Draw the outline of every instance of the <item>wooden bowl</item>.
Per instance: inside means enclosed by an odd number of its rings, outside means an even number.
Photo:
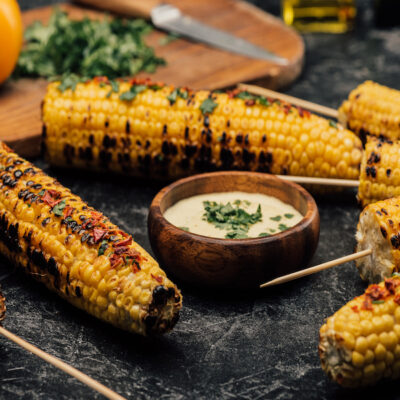
[[[183,281],[200,286],[240,289],[258,288],[260,284],[280,276],[305,268],[315,251],[319,237],[319,214],[315,201],[307,191],[298,185],[265,173],[239,172],[230,171],[201,174],[182,179],[164,188],[156,195],[151,204],[148,219],[148,230],[152,248],[162,267]],[[280,233],[266,237],[242,239],[218,239],[187,232],[173,225],[163,217],[163,212],[181,199],[200,194],[230,191],[239,191],[264,194],[273,196],[293,206],[305,217],[294,226]]]

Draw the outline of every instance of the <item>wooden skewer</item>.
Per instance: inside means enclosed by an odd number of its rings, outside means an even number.
[[[338,119],[338,110],[324,106],[311,102],[287,95],[254,85],[250,85],[241,83],[238,86],[239,89],[248,91],[250,93],[261,95],[278,99],[288,102],[292,104],[303,108],[317,113],[323,115],[336,119]]]
[[[85,374],[55,357],[43,351],[27,342],[9,331],[1,326],[0,327],[0,334],[49,363],[60,369],[66,373],[74,377],[80,381],[93,389],[97,391],[109,399],[114,400],[127,400],[118,394],[97,381],[91,378]]]
[[[324,178],[314,177],[295,176],[285,175],[277,175],[279,178],[293,182],[302,184],[323,185],[330,186],[353,187],[359,187],[359,180],[339,179]]]
[[[316,266],[283,276],[270,281],[260,285],[260,288],[271,286],[283,283],[303,277],[338,265],[357,259],[370,255],[373,251],[371,249],[367,249],[353,254],[330,261]]]

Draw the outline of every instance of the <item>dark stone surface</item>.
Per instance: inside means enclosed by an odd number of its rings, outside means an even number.
[[[64,360],[128,398],[143,399],[153,398],[174,399],[320,399],[382,397],[382,385],[366,391],[350,391],[342,389],[327,379],[321,369],[317,350],[319,329],[324,320],[350,299],[362,293],[365,287],[353,264],[348,264],[272,289],[249,295],[217,294],[180,285],[184,298],[184,305],[179,322],[173,332],[159,339],[145,339],[118,331],[74,308],[21,273],[17,272],[6,261],[0,261],[0,278],[7,301],[7,317],[3,326],[44,350]],[[398,29],[382,31],[371,28],[372,14],[368,2],[364,2],[356,32],[343,35],[306,35],[307,54],[304,72],[288,93],[330,106],[336,107],[352,88],[367,78],[399,88],[400,34]],[[43,161],[35,162],[91,204],[103,212],[150,251],[146,227],[147,209],[160,185],[138,183],[133,179],[121,180],[75,172],[49,170]],[[100,398],[95,392],[4,339],[0,341],[0,399],[67,399]],[[321,239],[312,265],[351,253],[355,245],[354,235],[359,212],[353,192],[321,197],[317,200],[321,216]],[[386,398],[399,398],[397,385],[389,384]],[[20,1],[24,9],[40,3],[31,1]],[[277,2],[262,2],[266,7]]]

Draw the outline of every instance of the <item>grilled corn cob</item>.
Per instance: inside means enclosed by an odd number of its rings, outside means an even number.
[[[360,215],[356,236],[357,242],[356,250],[360,251],[368,249],[372,249],[372,254],[368,256],[356,260],[356,264],[362,278],[370,283],[377,283],[390,276],[394,273],[400,271],[400,197],[396,197],[390,199],[371,204],[364,209]]]
[[[109,81],[104,78],[97,78],[84,83],[78,83],[74,89],[66,89],[58,82],[49,84],[43,104],[43,141],[47,160],[54,165],[118,171],[123,173],[161,178],[177,178],[198,171],[239,169],[284,174],[358,179],[362,148],[361,141],[352,132],[339,128],[335,123],[283,102],[252,95],[246,92],[235,91],[223,93],[204,91],[195,92],[185,88],[175,88],[146,81]]]
[[[322,367],[329,376],[340,384],[347,387],[365,386],[373,384],[382,378],[396,379],[400,377],[400,277],[391,277],[378,285],[374,284],[369,286],[363,295],[352,300],[330,317],[320,329],[320,338],[319,351]]]
[[[97,317],[125,330],[141,334],[162,333],[172,329],[178,318],[178,312],[181,306],[181,295],[173,283],[167,278],[154,259],[127,234],[111,223],[109,219],[85,204],[79,197],[73,194],[59,183],[11,151],[7,146],[0,142],[0,252],[27,272],[74,305]]]
[[[364,138],[368,135],[381,136],[391,140],[395,140],[400,139],[400,91],[383,86],[371,81],[366,81],[351,92],[347,100],[345,100],[339,109],[339,121],[361,137]]]
[[[369,137],[366,144],[362,159],[359,183],[358,198],[361,204],[364,206],[370,203],[400,195],[400,165],[399,161],[400,151],[400,141],[394,141],[394,142],[373,137]]]

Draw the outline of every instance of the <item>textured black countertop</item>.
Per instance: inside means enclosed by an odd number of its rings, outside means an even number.
[[[252,295],[218,294],[193,289],[177,282],[183,292],[184,302],[180,320],[173,332],[159,339],[146,339],[127,334],[98,321],[73,307],[46,290],[2,260],[0,264],[0,278],[7,301],[7,317],[4,323],[6,328],[46,351],[64,360],[128,398],[196,399],[319,399],[381,397],[383,385],[364,391],[344,390],[328,380],[320,367],[318,353],[318,331],[324,320],[353,297],[362,293],[365,287],[353,264],[348,264],[281,286]],[[294,95],[336,108],[352,88],[368,78],[400,89],[400,29],[377,30],[372,27],[372,12],[366,0],[362,6],[359,24],[355,32],[343,35],[306,35],[307,54],[304,72],[300,78],[287,92]],[[50,173],[92,205],[103,212],[147,249],[151,251],[147,235],[146,221],[149,204],[161,186],[136,182],[132,179],[121,180],[72,172],[50,170],[42,160],[35,160],[36,164]],[[67,399],[102,398],[95,392],[4,339],[0,339],[0,399]],[[352,252],[355,244],[354,234],[359,211],[352,191],[346,194],[317,198],[321,219],[321,241],[311,264],[323,262]],[[400,397],[396,384],[388,384],[387,398]],[[46,4],[51,1],[20,1],[23,8]],[[270,2],[260,2],[268,9]]]

